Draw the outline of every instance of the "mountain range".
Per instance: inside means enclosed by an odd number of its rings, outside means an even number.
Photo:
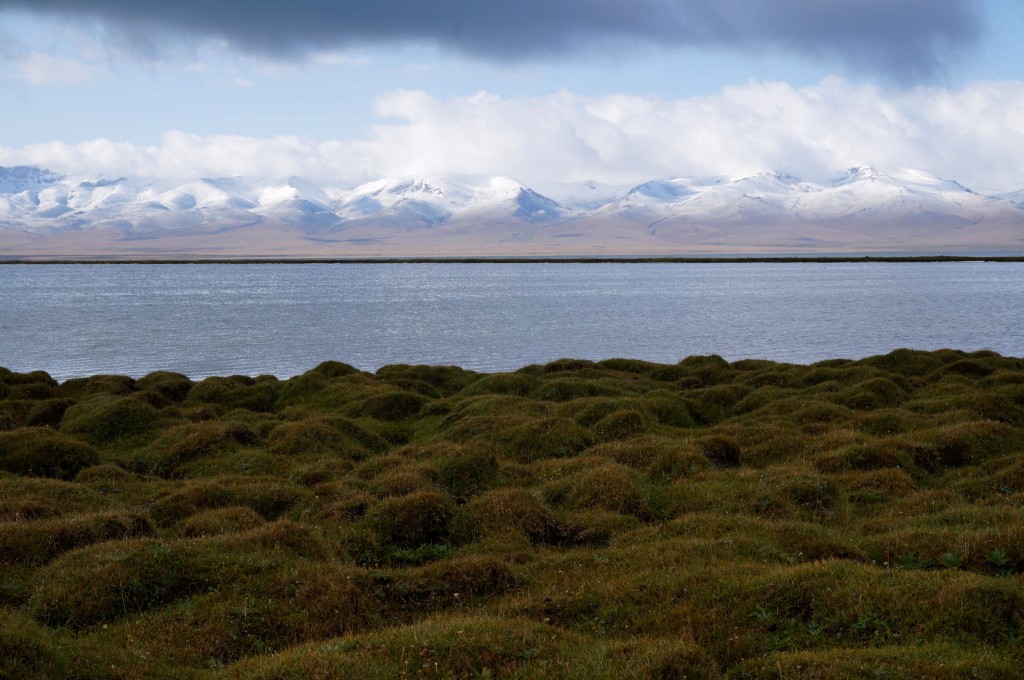
[[[957,183],[919,171],[882,172],[869,167],[854,167],[823,183],[808,182],[780,171],[740,177],[681,177],[625,186],[586,182],[526,186],[508,177],[488,176],[389,178],[350,188],[339,188],[294,177],[273,180],[239,177],[198,179],[182,184],[147,179],[65,176],[39,167],[0,167],[0,257],[318,257],[524,255],[754,254],[769,253],[1024,253],[1024,190],[997,195],[981,195]]]

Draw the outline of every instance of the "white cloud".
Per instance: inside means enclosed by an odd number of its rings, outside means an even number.
[[[80,84],[92,82],[98,75],[97,69],[93,66],[65,56],[34,51],[17,57],[14,61],[14,67],[19,77],[34,85],[63,84]]]
[[[187,71],[200,75],[206,75],[212,72],[215,68],[211,63],[199,60],[197,60],[184,64],[183,68]]]
[[[372,64],[371,60],[365,57],[355,57],[342,52],[327,51],[315,53],[309,57],[310,61],[321,66],[343,66],[360,67]]]
[[[141,146],[102,139],[73,145],[56,142],[17,149],[0,147],[0,164],[26,163],[46,166],[56,170],[178,178],[240,174],[270,176],[299,175],[343,185],[386,176],[418,174],[507,174],[523,181],[592,179],[620,183],[686,175],[738,175],[766,169],[784,170],[811,180],[822,180],[839,170],[855,164],[922,169],[984,191],[1024,188],[1024,81],[978,82],[961,89],[924,88],[891,91],[829,78],[813,87],[796,88],[784,83],[752,83],[728,87],[713,96],[668,100],[653,96],[611,95],[589,98],[565,91],[542,97],[504,98],[484,92],[468,97],[441,100],[417,91],[392,91],[377,98],[379,121],[365,139],[323,141],[294,137],[195,136],[181,132],[166,132],[157,146]]]

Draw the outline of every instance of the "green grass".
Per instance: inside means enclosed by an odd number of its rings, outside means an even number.
[[[885,356],[797,365],[693,356],[670,366],[620,358],[597,362],[566,359],[500,374],[480,374],[454,367],[387,366],[372,374],[328,361],[295,378],[228,376],[196,381],[164,371],[138,378],[101,375],[58,383],[41,371],[22,375],[0,368],[0,678],[544,678],[904,678],[1019,678],[1024,650],[1024,360],[983,352],[897,350]]]

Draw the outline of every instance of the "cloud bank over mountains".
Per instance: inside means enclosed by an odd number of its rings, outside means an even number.
[[[262,138],[225,135],[200,136],[174,131],[164,133],[159,144],[145,145],[100,138],[79,143],[52,142],[15,148],[0,146],[0,165],[34,165],[65,173],[181,179],[243,175],[253,177],[300,176],[337,186],[353,186],[381,177],[501,173],[527,182],[596,180],[616,184],[638,183],[650,178],[689,175],[739,176],[782,168],[813,181],[825,181],[836,168],[865,165],[887,168],[911,167],[957,179],[983,192],[1009,191],[1024,185],[1024,81],[978,82],[959,90],[932,87],[892,90],[830,78],[812,87],[796,88],[784,83],[757,83],[726,87],[713,96],[669,100],[656,96],[615,95],[587,97],[564,91],[545,96],[504,98],[484,92],[468,97],[440,99],[419,91],[398,90],[383,94],[376,101],[377,122],[362,139],[319,140],[293,136]]]
[[[961,51],[975,46],[982,35],[982,4],[965,0],[847,0],[843,2],[807,2],[803,0],[573,0],[500,0],[484,2],[477,0],[378,0],[372,4],[355,0],[244,0],[152,2],[129,0],[0,0],[0,8],[93,19],[103,22],[111,36],[143,49],[158,50],[161,42],[171,42],[182,37],[224,39],[236,49],[279,57],[354,45],[413,42],[433,44],[458,53],[500,62],[546,60],[618,47],[712,47],[755,52],[778,51],[836,62],[856,71],[881,75],[900,83],[916,82],[939,75]]]

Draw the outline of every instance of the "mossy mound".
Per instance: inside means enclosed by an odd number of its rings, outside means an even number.
[[[405,496],[414,492],[427,491],[436,492],[441,490],[425,470],[408,467],[400,464],[383,471],[375,476],[366,483],[366,488],[379,497],[386,497]]]
[[[577,510],[592,509],[606,510],[622,514],[645,515],[645,502],[637,483],[636,473],[623,466],[612,463],[607,463],[602,465],[585,469],[573,475],[549,483],[543,490],[544,497],[553,505]]]
[[[357,460],[363,458],[372,450],[377,451],[387,448],[387,443],[381,438],[350,420],[337,418],[312,418],[299,421],[281,423],[271,431],[267,438],[268,448],[272,453],[286,455],[329,455],[344,459]]]
[[[775,680],[780,677],[802,680],[839,680],[843,678],[881,677],[898,678],[932,678],[936,680],[954,680],[967,677],[996,678],[1013,678],[1017,673],[1016,665],[986,649],[977,649],[949,643],[945,644],[885,645],[870,649],[851,648],[810,651],[777,652],[756,661],[744,663],[737,671],[740,677],[767,680]]]
[[[259,436],[245,424],[235,421],[186,423],[171,427],[149,446],[122,459],[123,465],[140,473],[166,475],[174,473],[185,464],[201,458],[219,455],[241,446],[251,446],[259,442]]]
[[[195,381],[161,371],[141,378],[97,376],[57,384],[49,375],[0,372],[0,677],[436,677],[740,678],[751,677],[1017,677],[1024,622],[1024,361],[984,352],[898,350],[882,357],[823,361],[810,366],[692,356],[670,366],[626,359],[557,361],[487,376],[453,367],[387,366],[372,374],[332,361],[293,378],[231,376]]]
[[[483,376],[471,383],[461,391],[460,395],[465,397],[489,394],[510,395],[524,397],[536,387],[538,381],[530,376],[517,373],[503,373]]]
[[[159,411],[144,400],[128,397],[97,397],[84,402],[80,402],[66,411],[61,423],[61,431],[70,435],[78,437],[96,445],[103,445],[117,442],[121,440],[143,437],[153,434],[157,429],[161,419]]]
[[[98,658],[82,649],[22,613],[5,608],[0,608],[0,677],[22,680],[49,680],[53,678],[116,678],[120,675],[110,668],[110,659]]]
[[[122,483],[133,479],[133,475],[125,470],[121,467],[110,463],[104,463],[85,468],[78,472],[74,478],[75,482],[81,484],[96,484],[104,486]]]
[[[184,483],[153,503],[150,511],[152,518],[162,526],[168,526],[202,511],[218,508],[238,506],[251,508],[267,519],[276,519],[297,505],[311,499],[311,493],[305,488],[273,478],[250,476],[231,476]]]
[[[362,417],[388,421],[398,421],[416,416],[426,403],[426,398],[419,394],[405,390],[393,390],[371,395],[349,406],[347,410],[348,414],[354,417]]]
[[[0,433],[0,470],[22,475],[71,479],[81,470],[99,462],[99,454],[93,447],[83,442],[48,428],[27,428]]]
[[[193,383],[188,377],[178,373],[165,371],[159,371],[148,374],[136,381],[135,386],[140,390],[152,392],[160,395],[172,402],[176,403],[184,400],[192,389]]]
[[[856,384],[847,391],[849,395],[844,402],[850,408],[861,410],[871,410],[895,407],[903,403],[907,398],[907,393],[905,389],[891,379],[881,377],[877,377]]]
[[[86,514],[57,519],[39,520],[31,522],[19,521],[0,523],[0,563],[17,564],[45,564],[61,554],[82,546],[107,541],[144,537],[154,534],[154,528],[146,515],[136,513],[116,512]]]
[[[580,377],[565,377],[563,378],[551,378],[541,381],[530,396],[543,401],[562,402],[590,397],[618,396],[627,393],[625,389],[608,380],[596,381]]]
[[[193,385],[186,397],[187,401],[219,405],[227,409],[242,409],[259,412],[271,411],[278,397],[280,385],[275,379],[257,381],[256,379],[245,376],[232,376],[225,378],[211,377]]]
[[[593,443],[594,439],[590,432],[567,419],[559,418],[542,418],[526,421],[512,426],[500,435],[498,444],[502,453],[519,462],[524,462],[555,457],[569,457],[583,451]]]
[[[448,620],[426,622],[299,649],[265,661],[255,661],[239,666],[231,677],[265,679],[285,677],[400,677],[406,667],[405,659],[387,650],[407,649],[420,666],[441,677],[465,677],[482,676],[536,678],[573,676],[599,679],[658,677],[690,677],[701,680],[718,676],[713,663],[703,651],[685,642],[670,644],[606,641],[595,643],[578,634],[560,630],[539,622],[467,614]]]
[[[68,408],[75,406],[76,400],[68,398],[59,398],[57,399],[49,399],[33,402],[25,417],[25,425],[32,427],[48,427],[55,428],[59,426]]]
[[[96,545],[70,552],[44,569],[31,601],[31,614],[36,620],[49,625],[81,627],[100,622],[111,621],[204,591],[215,581],[211,566],[198,563],[184,546],[152,539],[136,539]]]
[[[500,532],[509,530],[522,531],[533,543],[550,543],[559,541],[565,532],[564,528],[557,520],[551,509],[536,495],[521,489],[500,489],[487,492],[472,501],[470,507],[473,517],[486,532]]]
[[[22,477],[0,478],[0,521],[30,520],[48,518],[71,514],[107,510],[109,502],[100,491],[85,485],[47,478]]]
[[[734,437],[724,434],[712,434],[699,439],[699,446],[708,460],[718,467],[730,467],[739,465],[742,453],[741,447]]]
[[[190,515],[177,524],[176,530],[183,538],[194,538],[246,531],[262,526],[266,521],[263,516],[250,507],[222,507]]]
[[[136,391],[136,381],[129,376],[113,375],[98,375],[90,377],[70,379],[61,384],[60,389],[61,394],[79,400],[85,397],[97,395],[120,396],[128,395]]]
[[[455,523],[459,513],[453,499],[437,492],[421,491],[395,498],[387,499],[372,509],[367,519],[370,527],[384,542],[402,548],[415,548],[426,544],[445,543],[452,539],[455,533]]]
[[[477,380],[478,374],[468,371],[456,366],[398,365],[389,365],[381,368],[376,372],[376,377],[385,383],[395,384],[402,382],[409,384],[423,384],[428,385],[435,390],[438,396],[449,396],[458,392]]]
[[[508,395],[488,395],[479,396],[470,396],[449,407],[448,412],[439,426],[443,429],[452,429],[463,419],[474,417],[534,417],[548,415],[552,412],[549,406],[523,397]]]
[[[454,446],[442,448],[435,456],[434,467],[434,475],[439,483],[455,496],[472,496],[481,492],[498,477],[499,467],[498,457],[493,450],[485,446]]]
[[[22,382],[5,385],[5,398],[12,400],[38,400],[54,398],[60,396],[55,383],[41,381]]]

